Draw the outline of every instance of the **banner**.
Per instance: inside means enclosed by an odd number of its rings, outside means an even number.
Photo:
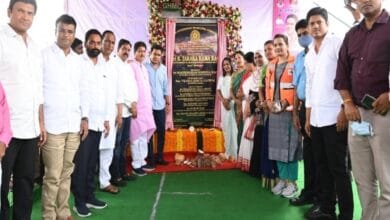
[[[297,35],[295,31],[295,25],[298,20],[298,12],[299,7],[298,4],[298,0],[273,0],[273,36],[277,34],[283,34],[287,36],[289,41],[289,49],[294,55],[298,53],[302,49],[299,45]]]
[[[173,64],[172,86],[173,104],[173,120],[175,128],[179,128],[191,126],[200,127],[213,127],[214,115],[214,109],[216,89],[217,53],[218,44],[217,39],[217,23],[203,23],[199,24],[189,23],[176,23],[175,46]]]

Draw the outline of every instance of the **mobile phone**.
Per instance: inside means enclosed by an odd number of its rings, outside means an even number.
[[[365,94],[361,101],[362,105],[367,109],[373,109],[373,108],[372,104],[376,101],[376,100],[377,99],[372,96],[368,94]]]

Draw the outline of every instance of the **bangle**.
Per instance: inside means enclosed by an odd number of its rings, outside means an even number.
[[[346,99],[344,99],[343,102],[344,104],[348,102],[353,102],[352,99],[348,98]]]

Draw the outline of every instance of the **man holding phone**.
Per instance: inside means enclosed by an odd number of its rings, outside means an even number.
[[[362,219],[386,219],[390,214],[390,174],[387,170],[390,165],[390,120],[389,81],[388,77],[390,61],[390,43],[388,39],[390,32],[390,17],[388,12],[382,8],[382,0],[356,0],[358,10],[363,14],[364,18],[360,24],[353,27],[346,35],[340,51],[335,82],[335,89],[339,90],[343,100],[346,117],[351,123],[351,128],[349,134],[349,145],[351,154],[353,174],[356,180],[363,212]],[[356,131],[352,131],[356,125],[362,126],[366,125],[372,132],[365,135],[358,135]]]

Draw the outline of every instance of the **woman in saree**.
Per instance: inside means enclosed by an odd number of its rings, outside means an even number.
[[[243,111],[243,117],[244,125],[240,144],[238,158],[238,166],[245,172],[249,172],[250,163],[253,147],[254,130],[256,123],[256,119],[250,109],[251,103],[255,103],[258,99],[258,89],[260,77],[260,74],[257,74],[256,68],[254,64],[254,56],[253,52],[249,52],[244,56],[246,69],[242,79],[242,83],[240,89],[243,95],[242,107]]]
[[[239,144],[241,141],[242,132],[243,128],[242,103],[243,96],[241,91],[240,89],[242,78],[245,72],[244,57],[244,53],[241,51],[237,51],[234,55],[236,70],[233,74],[231,78],[231,98],[233,99],[234,103],[234,109],[237,127],[238,131],[237,136],[237,143]]]

